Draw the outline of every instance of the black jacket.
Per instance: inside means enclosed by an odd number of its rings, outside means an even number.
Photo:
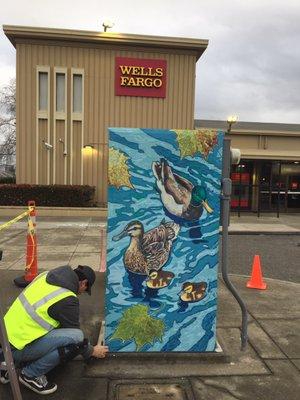
[[[79,317],[79,301],[77,297],[73,296],[69,296],[59,301],[53,305],[49,307],[48,312],[49,316],[54,319],[60,323],[60,328],[80,328]],[[62,266],[54,269],[47,274],[46,281],[47,283],[68,289],[77,295],[79,291],[79,282],[78,278],[76,274],[70,266]]]
[[[75,328],[80,329],[79,314],[79,301],[77,297],[73,296],[69,296],[61,300],[49,307],[48,312],[49,316],[54,319],[60,323],[59,328]],[[64,266],[58,267],[48,272],[46,279],[47,283],[68,289],[77,295],[79,291],[79,280],[77,275],[70,266]],[[89,344],[86,350],[83,355],[85,359],[86,358],[90,357],[93,351],[93,347]]]

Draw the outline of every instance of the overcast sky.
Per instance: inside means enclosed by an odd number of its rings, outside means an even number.
[[[241,121],[300,123],[300,0],[294,0],[130,0],[87,0],[79,2],[72,0],[1,0],[0,24],[54,27],[89,30],[102,30],[102,22],[106,19],[114,20],[115,26],[111,31],[115,32],[209,39],[208,48],[199,60],[197,66],[195,118],[208,119],[225,119],[230,114],[236,114]],[[15,50],[1,30],[0,41],[0,85],[5,84],[10,78],[15,76]]]

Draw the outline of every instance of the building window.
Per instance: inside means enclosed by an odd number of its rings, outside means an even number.
[[[83,93],[83,78],[81,74],[73,74],[73,113],[82,113]]]
[[[251,161],[241,160],[240,164],[232,166],[231,181],[232,179],[232,187],[231,206],[234,210],[235,208],[242,209],[247,209],[247,210],[251,208],[252,187],[253,167],[253,162]]]
[[[56,112],[65,112],[66,110],[65,111],[66,106],[65,105],[66,101],[65,90],[65,81],[66,77],[64,73],[56,73]]]
[[[48,109],[48,72],[39,72],[39,83],[38,81],[39,88],[38,92],[39,98],[39,111],[47,111]]]

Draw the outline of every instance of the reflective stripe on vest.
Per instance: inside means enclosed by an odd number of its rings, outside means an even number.
[[[45,304],[52,299],[65,292],[70,292],[69,290],[64,288],[61,288],[44,297],[43,298],[32,305],[30,304],[23,293],[19,294],[19,299],[24,308],[31,318],[43,328],[48,331],[50,331],[53,329],[53,325],[50,324],[42,319],[36,312],[37,308]]]

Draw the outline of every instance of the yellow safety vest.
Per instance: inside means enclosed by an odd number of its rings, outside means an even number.
[[[49,307],[66,297],[73,296],[77,297],[75,293],[68,289],[46,283],[47,271],[36,277],[32,282],[17,298],[7,312],[4,318],[6,328],[9,342],[16,348],[20,350],[33,341],[43,336],[55,328],[59,327],[59,322],[55,320],[48,315],[48,311]]]

